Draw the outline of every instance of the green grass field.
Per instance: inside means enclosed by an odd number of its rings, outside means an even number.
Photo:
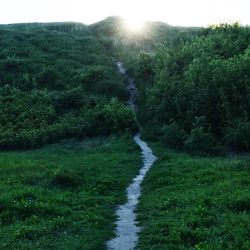
[[[130,136],[101,138],[80,141],[65,141],[64,143],[47,146],[41,149],[32,151],[0,153],[0,249],[85,249],[105,249],[105,243],[113,234],[115,217],[114,213],[116,206],[125,200],[125,191],[128,184],[136,174],[140,165],[139,151]]]
[[[97,250],[105,249],[105,242],[113,236],[116,206],[125,201],[125,191],[128,184],[136,174],[140,165],[140,152],[130,136],[121,137],[102,137],[80,141],[73,140],[47,146],[38,150],[0,153],[0,249],[72,249]],[[146,177],[143,183],[143,190],[138,210],[138,219],[143,229],[140,234],[139,249],[163,250],[168,249],[198,249],[202,250],[215,249],[250,249],[249,237],[250,233],[250,161],[247,157],[213,158],[203,158],[167,150],[156,144],[151,144],[159,159]]]
[[[250,249],[250,160],[245,157],[215,158],[207,158],[195,157],[185,154],[177,153],[164,149],[158,145],[152,144],[153,148],[159,159],[146,177],[143,183],[143,190],[138,210],[139,214],[139,221],[143,229],[140,235],[139,249],[144,250],[200,249],[205,250],[223,250]]]

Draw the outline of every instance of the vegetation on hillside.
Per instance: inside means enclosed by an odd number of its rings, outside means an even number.
[[[184,148],[191,152],[211,154],[222,151],[223,146],[236,151],[250,151],[250,145],[250,31],[249,27],[242,27],[237,24],[231,25],[225,24],[204,29],[202,33],[191,41],[177,44],[173,47],[162,44],[156,49],[149,53],[143,53],[139,55],[135,68],[136,76],[140,81],[140,118],[146,126],[145,135],[161,141],[168,146],[176,148]]]
[[[125,106],[124,102],[126,95],[122,78],[120,77],[108,52],[87,27],[81,24],[73,23],[54,23],[50,24],[28,24],[6,25],[0,26],[0,149],[29,148],[57,141],[63,138],[93,136],[103,134],[116,133],[122,131],[134,131],[136,127],[134,114]]]

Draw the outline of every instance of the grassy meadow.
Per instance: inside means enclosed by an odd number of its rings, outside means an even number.
[[[130,136],[121,137],[102,137],[80,141],[74,140],[47,146],[43,148],[31,151],[1,152],[0,158],[0,249],[85,249],[105,249],[105,243],[113,234],[115,217],[114,212],[117,205],[125,200],[125,191],[128,184],[135,175],[140,166],[139,151]]]
[[[250,191],[250,159],[246,157],[210,158],[193,156],[164,149],[158,144],[152,144],[153,148],[159,159],[144,180],[142,196],[140,201],[138,210],[139,214],[139,221],[143,229],[140,235],[139,245],[139,249],[144,250],[167,250],[194,249],[205,250],[240,249],[245,250],[250,249]]]

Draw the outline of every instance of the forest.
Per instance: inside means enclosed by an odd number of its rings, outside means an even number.
[[[135,71],[140,82],[140,90],[141,118],[145,122],[150,120],[145,129],[145,136],[153,135],[155,139],[160,141],[167,146],[179,149],[184,149],[190,152],[201,154],[219,154],[228,150],[236,152],[249,152],[250,148],[250,70],[250,39],[250,28],[242,27],[236,23],[232,25],[224,24],[213,26],[203,30],[192,41],[176,44],[171,47],[165,44],[161,44],[153,52],[140,54],[135,67]]]

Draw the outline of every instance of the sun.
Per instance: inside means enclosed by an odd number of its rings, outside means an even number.
[[[143,32],[145,25],[145,21],[141,19],[137,18],[126,17],[125,19],[124,17],[124,24],[127,31],[132,32],[134,33]]]

